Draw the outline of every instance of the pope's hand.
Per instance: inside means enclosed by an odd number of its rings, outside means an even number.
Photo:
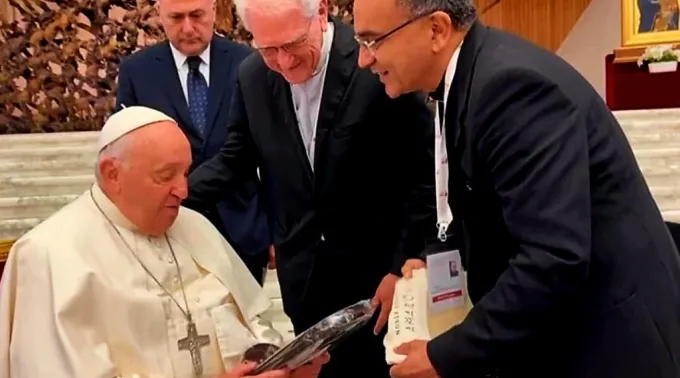
[[[427,354],[427,341],[419,340],[414,340],[400,345],[394,349],[395,353],[407,356],[404,360],[390,369],[390,376],[393,378],[437,378],[438,376],[431,363]]]
[[[320,372],[323,365],[327,363],[330,359],[329,353],[324,353],[324,354],[316,358],[309,363],[299,367],[297,369],[293,370],[290,376],[292,378],[317,378]]]
[[[255,368],[256,364],[251,362],[247,362],[239,365],[234,368],[229,372],[216,378],[239,378],[243,377],[264,378],[291,378],[291,373],[287,370],[278,370],[270,371],[257,375],[248,374]]]
[[[423,260],[419,259],[408,259],[402,267],[401,270],[402,274],[404,278],[408,279],[412,278],[412,273],[413,271],[418,269],[425,268],[426,264]]]
[[[390,311],[392,307],[395,288],[396,283],[399,277],[393,274],[388,274],[383,279],[379,285],[371,302],[372,306],[376,309],[380,306],[380,312],[374,328],[374,334],[377,335],[388,321]]]

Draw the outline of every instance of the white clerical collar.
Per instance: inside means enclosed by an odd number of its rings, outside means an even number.
[[[456,49],[452,55],[450,59],[445,73],[444,82],[444,88],[443,99],[445,108],[449,96],[449,92],[452,82],[454,78],[461,49],[463,43],[461,43]]]
[[[92,196],[96,202],[95,206],[98,206],[104,214],[103,215],[116,225],[132,231],[138,231],[138,227],[122,214],[115,204],[110,200],[97,183],[94,183],[91,188]]]
[[[334,35],[334,26],[333,22],[327,22],[327,30],[323,32],[322,47],[322,54],[318,65],[314,73],[316,75],[321,72],[327,67],[329,59],[330,53],[331,48]]]
[[[170,46],[173,58],[176,65],[177,70],[183,67],[186,63],[188,57],[177,49],[176,49],[172,43],[170,43]],[[209,66],[210,62],[211,43],[209,43],[205,50],[199,55],[203,63]]]

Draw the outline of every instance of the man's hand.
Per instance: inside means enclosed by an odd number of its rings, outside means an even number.
[[[402,274],[404,278],[408,279],[412,278],[412,272],[417,269],[426,268],[426,264],[423,260],[417,259],[408,259],[403,266],[401,270]]]
[[[419,340],[415,340],[400,345],[393,351],[400,355],[407,355],[403,362],[393,366],[390,370],[390,376],[393,378],[439,378],[431,363],[427,354],[427,341]]]
[[[276,269],[275,251],[275,247],[273,244],[269,246],[268,254],[269,252],[268,267],[270,269]]]
[[[376,309],[380,306],[380,313],[374,328],[374,334],[378,335],[381,330],[387,322],[392,307],[395,288],[395,285],[399,277],[390,273],[384,277],[379,285],[371,302],[372,306]]]
[[[229,372],[216,378],[240,378],[244,377],[261,378],[292,378],[291,373],[287,370],[277,370],[266,372],[258,375],[254,375],[248,374],[256,367],[256,363],[251,362],[247,362],[239,365],[234,368]]]
[[[290,378],[317,378],[321,371],[322,366],[327,363],[330,359],[329,353],[325,353],[320,356],[316,358],[309,363],[299,367],[291,372]]]

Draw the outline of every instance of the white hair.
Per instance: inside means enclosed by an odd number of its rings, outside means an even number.
[[[130,134],[126,134],[116,140],[105,147],[99,152],[97,160],[95,164],[95,178],[97,183],[101,185],[101,180],[100,163],[105,159],[109,159],[113,158],[119,160],[123,165],[127,165],[125,158],[130,146]]]
[[[254,8],[261,14],[274,15],[279,15],[286,11],[289,11],[295,9],[300,9],[306,17],[311,18],[317,14],[320,6],[321,0],[234,0],[237,12],[245,28],[250,31],[250,30],[245,19],[246,12]]]

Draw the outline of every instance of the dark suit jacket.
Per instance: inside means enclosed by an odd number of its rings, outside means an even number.
[[[494,369],[509,377],[680,378],[680,261],[675,247],[618,122],[588,82],[563,60],[513,35],[476,23],[465,37],[450,93],[445,123],[450,166],[450,202],[463,242],[463,253],[468,271],[469,291],[474,307],[465,321],[429,343],[427,353],[442,378],[468,377]]]
[[[676,248],[680,248],[680,223],[670,222],[665,222],[666,225],[676,246]]]
[[[319,318],[358,300],[371,298],[381,278],[389,272],[398,272],[407,256],[417,256],[421,249],[423,227],[434,232],[433,132],[431,115],[421,96],[410,95],[394,100],[389,99],[377,77],[368,71],[357,69],[358,46],[354,40],[352,28],[334,20],[335,32],[329,60],[318,120],[314,170],[310,165],[300,135],[292,103],[290,86],[281,75],[269,69],[259,55],[251,55],[240,67],[238,86],[233,98],[227,142],[218,155],[195,170],[189,177],[190,191],[188,206],[200,208],[201,204],[219,200],[259,166],[272,178],[277,266],[285,310],[297,328],[303,328]]]
[[[138,105],[150,107],[163,112],[178,122],[191,144],[193,160],[192,169],[216,154],[224,143],[228,133],[226,126],[229,113],[229,106],[235,86],[238,65],[251,53],[250,47],[232,42],[220,36],[215,36],[211,43],[209,96],[207,123],[209,131],[204,139],[191,122],[187,102],[182,90],[169,42],[165,41],[141,50],[122,60],[119,69],[119,85],[116,101],[116,109],[120,109],[121,105],[130,106]],[[247,181],[243,182],[237,193],[225,197],[218,207],[219,215],[206,214],[234,245],[235,249],[241,253],[252,254],[265,252],[271,241],[263,200],[258,194],[261,188],[255,175]]]

